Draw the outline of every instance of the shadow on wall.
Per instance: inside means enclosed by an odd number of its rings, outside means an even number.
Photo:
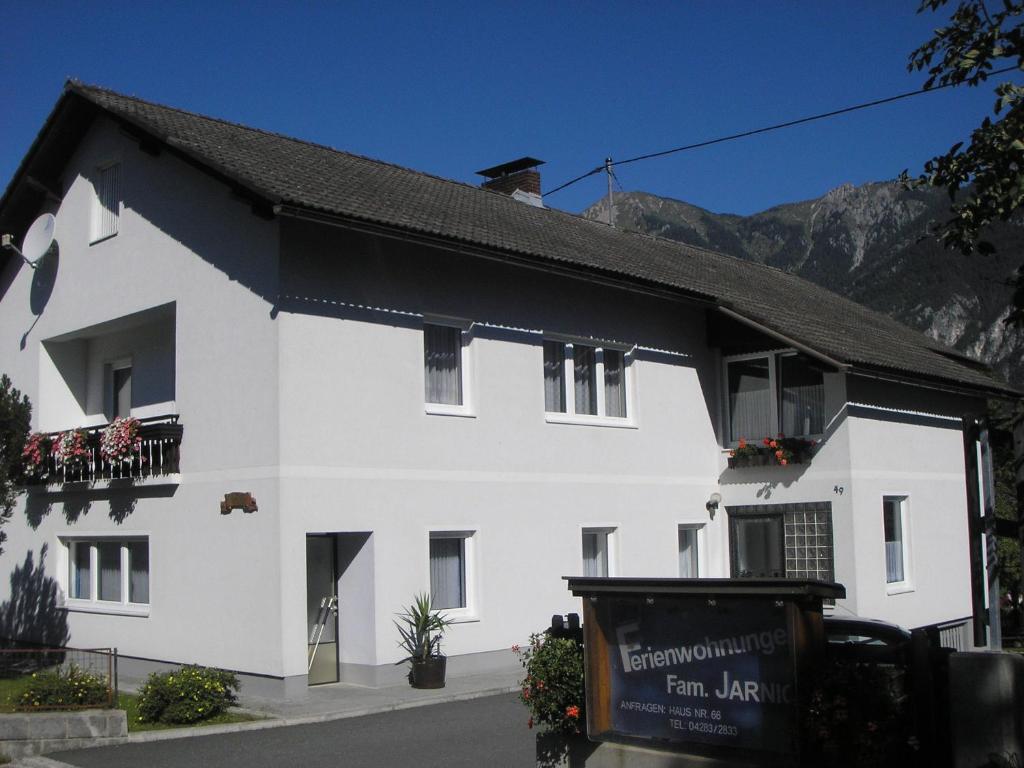
[[[23,563],[12,571],[10,579],[11,588],[10,599],[0,604],[0,638],[34,643],[47,647],[59,648],[65,646],[70,638],[65,611],[58,607],[59,590],[56,580],[45,574],[45,560],[48,548],[45,544],[40,549],[38,565],[35,561],[32,549],[27,552]]]

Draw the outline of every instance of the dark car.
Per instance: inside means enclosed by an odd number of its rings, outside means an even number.
[[[825,616],[824,623],[827,645],[827,654],[830,659],[845,661],[904,665],[908,664],[911,633],[896,625],[886,622],[858,617],[847,617]]]

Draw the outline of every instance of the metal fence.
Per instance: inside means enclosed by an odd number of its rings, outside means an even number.
[[[111,708],[116,704],[118,693],[117,670],[117,650],[113,648],[81,649],[66,648],[0,648],[0,707],[15,711],[70,710],[104,707]],[[88,686],[93,693],[84,704],[75,701],[74,680],[83,681],[82,672],[88,675]],[[85,687],[79,682],[78,691]]]

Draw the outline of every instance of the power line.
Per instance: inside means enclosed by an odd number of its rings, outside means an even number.
[[[897,101],[950,87],[958,83],[949,82],[940,85],[908,92],[831,111],[726,136],[638,156],[613,162],[613,166],[622,165],[660,157],[680,152],[704,147],[795,126]],[[548,196],[591,176],[604,171],[607,167],[603,164],[545,193]],[[1018,66],[1010,66],[987,73],[987,77],[1018,70]]]

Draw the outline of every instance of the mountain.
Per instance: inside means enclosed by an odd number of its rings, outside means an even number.
[[[996,254],[964,256],[944,248],[928,235],[929,226],[945,218],[949,199],[943,191],[932,189],[907,190],[893,181],[857,186],[843,185],[814,200],[780,205],[749,216],[715,213],[682,201],[639,192],[618,193],[614,198],[616,227],[705,247],[794,273],[888,315],[996,368],[1010,382],[1024,387],[1024,331],[1007,327],[1002,321],[1009,311],[1012,290],[1006,283],[1024,254],[1024,217],[992,227],[985,237],[996,246]],[[607,222],[607,198],[587,208],[584,217]]]

